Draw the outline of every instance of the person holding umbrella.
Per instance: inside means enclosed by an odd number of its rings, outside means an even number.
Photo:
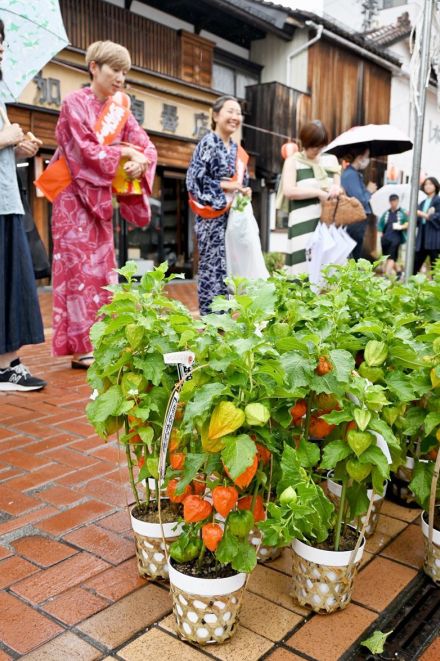
[[[417,223],[418,229],[416,239],[414,263],[414,268],[413,273],[416,274],[421,268],[427,257],[429,256],[432,268],[440,253],[440,182],[434,177],[427,177],[422,184],[422,189],[427,197],[419,204],[417,214]]]
[[[372,209],[370,203],[371,196],[377,189],[376,183],[370,181],[366,186],[362,172],[368,167],[370,160],[370,150],[363,145],[353,145],[341,158],[350,164],[343,171],[341,177],[341,184],[346,193],[350,197],[354,197],[360,201],[364,208],[367,217],[372,215]],[[347,226],[347,233],[356,241],[356,245],[352,253],[352,258],[357,260],[361,258],[363,242],[368,222],[368,217],[367,219]]]
[[[349,162],[349,166],[344,170],[341,179],[341,184],[348,196],[356,197],[363,205],[367,215],[372,213],[370,201],[371,196],[377,189],[376,183],[370,182],[366,187],[362,173],[368,165],[370,157],[375,157],[405,152],[412,148],[412,140],[399,129],[389,124],[369,124],[354,127],[342,133],[324,149],[325,153],[333,154]],[[359,223],[349,225],[346,230],[358,244],[352,253],[355,260],[360,258],[366,228],[368,223],[368,219]]]
[[[17,182],[15,157],[31,158],[38,152],[39,142],[31,136],[26,137],[18,124],[10,124],[7,117],[4,103],[0,100],[0,391],[28,391],[39,390],[45,387],[45,381],[32,375],[20,361],[17,352],[23,345],[44,343],[43,327],[35,283],[31,254],[22,221],[23,209]],[[6,48],[4,23],[0,19],[0,81],[2,77],[2,62]]]

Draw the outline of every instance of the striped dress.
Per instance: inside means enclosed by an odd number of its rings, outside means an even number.
[[[308,272],[306,249],[320,219],[321,210],[320,201],[317,197],[301,200],[288,200],[288,237],[285,263],[290,274],[296,275]],[[313,168],[297,159],[296,166],[296,182],[298,187],[311,188],[320,188],[319,182],[315,179]],[[320,164],[326,171],[328,175],[328,190],[333,184],[333,177],[338,166],[335,157],[330,155],[321,155]]]

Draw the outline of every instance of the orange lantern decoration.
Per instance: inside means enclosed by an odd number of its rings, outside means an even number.
[[[298,146],[295,142],[289,141],[291,142],[284,143],[281,148],[281,154],[283,159],[287,159],[290,155],[291,156],[297,152],[298,152]]]

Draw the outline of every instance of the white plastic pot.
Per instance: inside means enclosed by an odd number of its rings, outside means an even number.
[[[236,629],[247,575],[242,572],[226,578],[205,579],[188,576],[176,570],[170,562],[168,569],[170,584],[173,600],[173,610],[176,620],[178,634],[185,640],[202,645],[209,644],[221,643],[231,638]]]
[[[387,484],[386,482],[383,495],[374,494],[374,502],[367,527],[365,533],[366,538],[372,537],[377,527],[380,511],[386,494]],[[332,479],[333,471],[329,471],[327,479],[327,485],[330,496],[330,498],[338,502],[340,499],[342,491],[342,485],[336,482]],[[367,492],[367,497],[371,500],[374,491],[370,488]],[[360,519],[362,525],[364,524],[366,515],[363,515]]]
[[[424,569],[425,573],[431,577],[436,584],[440,585],[440,531],[434,528],[433,531],[432,544],[431,549],[429,543],[429,529],[428,516],[427,512],[422,512],[421,517],[421,527],[424,538],[425,548]]]
[[[321,550],[297,540],[293,540],[292,545],[293,554],[292,575],[293,586],[292,594],[300,605],[310,608],[318,613],[330,613],[346,607],[350,601],[353,587],[353,582],[363,555],[365,544],[364,538],[351,565],[352,551],[339,551]]]
[[[134,517],[131,510],[130,515],[131,523],[135,538],[138,569],[140,576],[152,578],[168,578],[168,566],[165,551],[173,541],[178,538],[182,530],[182,524],[173,523],[164,523],[162,533],[162,526],[158,523],[152,523],[139,520]]]

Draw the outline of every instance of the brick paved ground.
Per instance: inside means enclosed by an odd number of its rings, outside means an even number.
[[[252,661],[265,657],[278,661],[305,659],[332,661],[338,659],[364,632],[416,574],[422,564],[423,548],[417,512],[385,502],[376,535],[368,542],[363,567],[357,579],[352,603],[346,610],[330,616],[316,616],[295,605],[289,594],[290,557],[287,549],[281,558],[265,566],[259,566],[251,577],[242,612],[240,627],[232,642],[200,651],[178,640],[174,632],[170,597],[166,585],[143,580],[138,577],[127,509],[125,471],[118,467],[121,457],[115,442],[104,445],[88,424],[83,410],[90,394],[83,371],[70,369],[70,360],[50,356],[50,294],[40,296],[48,335],[45,346],[25,348],[21,353],[26,363],[49,382],[44,392],[0,395],[0,661],[12,658],[52,661],[106,659],[115,658],[130,661],[169,660],[192,661],[208,657],[230,661]],[[170,291],[196,311],[194,284],[174,284]],[[440,648],[437,640],[423,656],[423,661],[440,659]]]

